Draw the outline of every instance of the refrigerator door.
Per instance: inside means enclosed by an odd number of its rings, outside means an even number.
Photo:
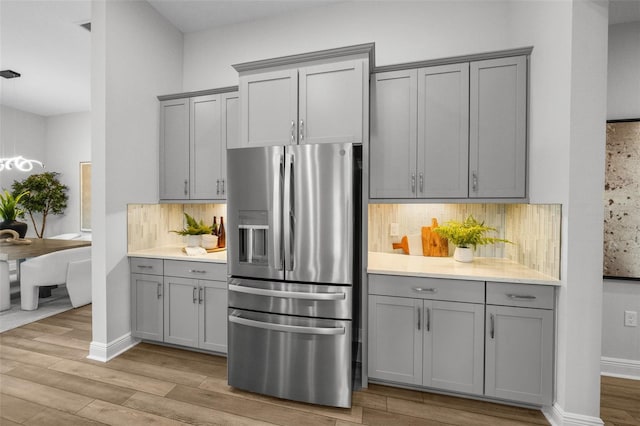
[[[353,146],[349,144],[316,144],[286,147],[284,167],[283,231],[284,241],[285,277],[287,281],[308,282],[336,284],[353,284],[353,233],[354,227],[353,206]]]
[[[279,146],[259,148],[231,149],[227,151],[227,170],[228,180],[227,211],[228,271],[232,276],[284,280],[282,249],[282,199],[284,164],[284,148]]]

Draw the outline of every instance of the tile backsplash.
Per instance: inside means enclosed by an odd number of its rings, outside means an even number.
[[[217,216],[219,224],[221,215],[226,218],[226,204],[128,204],[128,251],[133,251],[162,246],[185,244],[185,237],[169,231],[182,229],[185,225],[183,212],[186,212],[198,221],[202,220],[206,223],[212,223],[213,216]]]
[[[487,225],[498,229],[492,236],[511,240],[514,244],[498,244],[479,246],[474,255],[481,257],[489,257],[508,258],[547,275],[559,278],[560,262],[560,235],[561,205],[499,204],[369,204],[368,209],[369,218],[368,235],[368,251],[401,253],[401,249],[395,250],[391,247],[393,242],[399,242],[403,235],[420,234],[422,226],[431,226],[431,218],[437,218],[439,225],[451,220],[462,221],[470,214]],[[391,223],[399,223],[399,237],[389,237]],[[455,246],[450,245],[449,250],[451,256]]]

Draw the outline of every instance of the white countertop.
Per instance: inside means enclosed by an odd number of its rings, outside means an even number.
[[[157,258],[173,260],[183,260],[218,263],[226,263],[227,259],[227,250],[217,252],[209,253],[202,255],[189,256],[182,250],[183,246],[164,246],[162,247],[157,247],[149,249],[139,250],[128,252],[129,257]]]
[[[377,274],[440,278],[450,278],[483,281],[510,282],[516,283],[550,285],[561,285],[560,280],[541,273],[510,260],[497,258],[487,258],[475,257],[472,263],[464,263],[455,261],[452,257],[434,257],[416,256],[388,253],[368,252],[368,273]]]

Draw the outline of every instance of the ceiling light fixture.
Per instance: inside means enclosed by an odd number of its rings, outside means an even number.
[[[21,156],[5,158],[0,158],[0,171],[7,170],[15,169],[20,171],[27,172],[32,170],[35,163],[43,168],[44,168],[43,163],[37,160],[27,159]]]
[[[8,79],[20,77],[22,75],[21,74],[12,70],[6,69],[8,70],[4,70],[0,71],[0,76],[1,76]]]

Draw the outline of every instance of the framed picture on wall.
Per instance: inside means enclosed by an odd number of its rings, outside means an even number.
[[[91,231],[91,162],[80,162],[80,227],[81,231]]]
[[[603,275],[607,278],[615,278],[640,280],[640,118],[632,119],[607,121],[606,136],[606,157],[604,203],[604,256]]]

